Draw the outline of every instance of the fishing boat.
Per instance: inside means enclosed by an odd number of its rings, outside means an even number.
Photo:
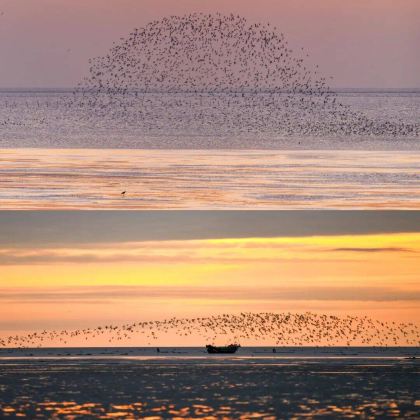
[[[236,353],[236,352],[240,347],[240,345],[234,344],[230,344],[232,345],[224,346],[220,346],[206,345],[207,352],[210,354],[231,354]]]

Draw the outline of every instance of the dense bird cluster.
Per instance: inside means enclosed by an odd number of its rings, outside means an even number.
[[[349,140],[356,138],[411,138],[420,135],[420,123],[415,119],[400,114],[388,116],[377,113],[372,117],[343,104],[329,87],[326,79],[318,74],[318,66],[309,66],[305,50],[291,48],[283,33],[268,24],[250,23],[243,16],[193,13],[185,16],[173,16],[154,21],[122,38],[103,56],[90,60],[89,73],[72,94],[46,95],[39,100],[28,97],[26,101],[6,99],[0,110],[0,129],[21,127],[41,130],[42,137],[55,128],[54,137],[79,136],[77,129],[92,129],[99,133],[116,130],[118,135],[132,133],[137,138],[159,138],[157,147],[171,147],[169,138],[194,139],[191,144],[199,146],[203,138],[216,137],[226,141],[234,139],[241,145],[240,139],[252,139],[252,147],[257,147],[263,141],[293,136],[322,138],[345,137]]]
[[[107,55],[91,60],[89,76],[80,84],[67,104],[69,108],[78,107],[85,110],[85,118],[98,117],[119,119],[122,127],[131,126],[139,127],[146,133],[155,134],[169,129],[186,134],[263,134],[324,136],[329,135],[371,135],[388,136],[419,135],[420,124],[372,120],[338,102],[336,96],[329,88],[325,78],[319,76],[317,70],[305,64],[306,53],[293,51],[282,32],[261,23],[250,24],[242,16],[196,13],[183,16],[173,16],[152,22],[143,28],[135,30],[112,47]]]
[[[420,345],[420,332],[417,325],[410,323],[383,322],[366,317],[350,316],[341,317],[308,312],[304,313],[247,313],[225,314],[206,317],[188,318],[172,318],[164,320],[150,321],[119,325],[108,325],[77,330],[43,331],[20,336],[11,336],[0,340],[0,346],[21,348],[57,345],[71,345],[72,341],[82,338],[88,343],[95,338],[104,337],[111,343],[124,343],[129,339],[138,338],[151,344],[166,334],[176,335],[182,337],[194,336],[199,337],[208,344],[224,341],[228,343],[261,342],[286,346],[343,345],[387,346],[392,345]]]

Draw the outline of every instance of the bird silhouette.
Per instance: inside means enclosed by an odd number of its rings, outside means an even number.
[[[311,66],[304,61],[307,55],[303,49],[292,51],[284,34],[261,23],[249,24],[245,18],[235,15],[193,13],[183,16],[172,16],[153,21],[144,27],[136,29],[113,45],[106,55],[91,60],[88,76],[78,85],[68,106],[82,109],[86,118],[105,118],[118,121],[121,126],[137,127],[145,134],[155,134],[165,131],[194,134],[211,133],[227,135],[248,135],[263,136],[268,133],[275,136],[380,135],[399,136],[420,134],[420,124],[374,120],[337,101],[337,96],[327,84],[326,78],[318,75],[318,66]]]
[[[17,335],[0,338],[0,347],[18,347],[16,348],[50,346],[59,344],[71,345],[73,339],[83,338],[86,343],[97,337],[105,337],[110,344],[134,339],[137,337],[148,340],[149,344],[170,333],[183,337],[197,336],[206,342],[248,342],[263,341],[285,346],[352,345],[387,346],[420,345],[420,329],[415,323],[401,323],[380,321],[364,316],[339,316],[306,312],[302,313],[282,312],[244,312],[239,314],[222,314],[204,317],[184,318],[173,317],[165,320],[142,321],[118,325],[109,324],[95,327],[72,330],[44,330],[23,335]]]
[[[54,103],[47,97],[43,106],[27,102],[26,107],[32,118],[25,121],[13,112],[15,107],[8,105],[10,115],[6,114],[0,121],[0,127],[41,127],[65,120],[72,120],[84,127],[105,129],[116,128],[124,132],[133,130],[144,138],[149,139],[159,136],[162,148],[171,147],[171,136],[192,137],[199,147],[203,138],[235,139],[239,144],[252,138],[256,146],[267,139],[272,139],[274,146],[277,140],[297,136],[300,140],[305,137],[324,139],[329,136],[340,137],[418,137],[420,133],[420,121],[405,122],[401,116],[392,121],[381,118],[372,118],[340,102],[324,76],[320,75],[319,66],[308,63],[309,54],[303,48],[291,49],[284,33],[268,24],[250,23],[243,17],[235,15],[193,13],[181,16],[171,16],[150,22],[142,28],[138,28],[115,42],[106,54],[89,60],[87,74],[75,88],[72,94],[62,96]]]

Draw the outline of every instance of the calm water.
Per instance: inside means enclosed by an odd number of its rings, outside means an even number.
[[[355,134],[320,136],[317,126],[329,124],[320,117],[317,121],[312,114],[306,114],[297,109],[284,110],[279,113],[285,118],[273,115],[261,106],[255,109],[246,102],[242,104],[239,96],[233,102],[230,94],[209,94],[204,97],[191,94],[146,94],[135,106],[141,114],[117,107],[97,116],[94,111],[66,105],[72,96],[70,91],[0,91],[0,147],[89,148],[188,149],[307,149],[408,150],[420,150],[419,136],[412,135],[387,137],[372,133],[361,136]],[[352,111],[357,111],[379,125],[385,121],[407,124],[418,124],[420,120],[420,91],[368,92],[349,91],[338,93],[337,101],[350,106]]]
[[[226,104],[230,96],[210,94],[203,98],[193,94],[148,94],[141,100],[142,118],[131,119],[120,110],[108,115],[89,115],[89,110],[66,106],[70,92],[53,91],[0,91],[0,208],[5,209],[284,209],[367,209],[419,209],[420,138],[405,136],[386,138],[379,135],[342,135],[329,138],[308,133],[296,135],[287,134],[282,122],[275,119],[268,124],[261,123],[258,115],[249,119],[247,127],[233,127],[230,112],[241,112],[241,100],[236,97],[238,109]],[[368,92],[350,91],[338,94],[338,100],[377,122],[391,121],[411,124],[420,122],[420,91]],[[308,116],[297,114],[296,124],[304,126],[323,122],[304,120]],[[120,196],[122,191],[127,191],[125,197]]]
[[[2,209],[223,209],[379,209],[420,209],[420,152],[360,151],[266,151],[162,150],[2,149],[0,153],[0,205]]]
[[[77,353],[71,357],[37,358],[20,357],[11,359],[0,357],[0,416],[7,418],[21,417],[36,418],[52,417],[63,418],[137,418],[141,417],[166,418],[170,417],[221,418],[301,418],[315,415],[332,418],[373,417],[419,418],[420,404],[417,393],[419,368],[418,361],[402,358],[402,354],[414,354],[415,349],[307,349],[301,353],[318,357],[296,357],[297,349],[277,348],[280,353],[274,356],[268,348],[239,349],[244,353],[236,356],[205,356],[200,349],[166,349],[162,352],[172,353],[153,357],[110,356],[110,353],[127,354],[130,349],[59,349],[42,351],[64,354],[68,351]],[[96,352],[109,354],[100,358],[92,356]],[[155,350],[137,349],[137,353],[153,351],[156,356]],[[36,354],[39,350],[28,350]],[[370,358],[373,353],[379,357]],[[178,355],[171,351],[181,351]]]

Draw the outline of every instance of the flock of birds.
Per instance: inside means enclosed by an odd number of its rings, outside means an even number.
[[[316,69],[305,64],[306,53],[291,50],[283,33],[261,23],[250,24],[241,16],[195,13],[183,16],[173,16],[154,21],[140,29],[136,29],[112,47],[108,55],[91,60],[89,75],[74,91],[71,98],[65,97],[62,104],[69,111],[79,110],[80,118],[87,120],[102,118],[119,121],[120,127],[138,127],[146,134],[170,129],[186,133],[215,133],[222,127],[224,133],[237,134],[271,133],[309,136],[344,135],[419,136],[420,124],[374,120],[341,104]],[[0,346],[26,347],[41,346],[54,341],[67,344],[74,338],[83,337],[87,340],[100,336],[107,336],[110,342],[119,342],[140,333],[152,341],[164,333],[173,332],[181,336],[199,334],[208,342],[214,342],[224,337],[229,341],[237,341],[267,339],[283,345],[307,345],[345,343],[349,345],[355,342],[367,345],[419,345],[419,329],[413,324],[384,323],[365,317],[341,317],[313,314],[244,313],[239,315],[223,315],[199,318],[141,322],[119,326],[114,325],[70,331],[46,331],[0,339]],[[15,120],[4,120],[0,125],[16,124]],[[45,123],[45,116],[40,115],[40,122]]]
[[[408,122],[398,117],[391,121],[384,118],[371,118],[340,102],[323,77],[318,74],[318,66],[306,65],[308,54],[302,49],[296,51],[291,48],[283,34],[268,24],[250,23],[243,17],[232,15],[194,13],[182,16],[173,16],[153,21],[142,28],[137,28],[113,46],[106,55],[91,60],[88,75],[74,90],[73,94],[47,99],[45,104],[27,100],[27,107],[31,109],[24,118],[12,103],[7,106],[14,117],[4,117],[0,127],[18,126],[43,127],[56,123],[71,131],[73,125],[103,129],[116,127],[120,130],[134,130],[143,136],[168,135],[198,136],[202,135],[259,137],[296,135],[301,136],[419,136],[420,123]]]
[[[328,86],[326,79],[318,75],[318,70],[305,64],[306,53],[292,51],[283,33],[261,23],[250,24],[243,16],[195,13],[183,16],[173,16],[154,21],[141,29],[136,29],[112,47],[107,55],[91,60],[89,74],[74,92],[73,98],[67,101],[67,107],[87,109],[86,117],[104,117],[119,120],[122,126],[138,126],[145,132],[155,133],[169,128],[186,133],[216,133],[219,128],[229,134],[252,134],[271,133],[285,135],[377,135],[390,136],[419,135],[420,125],[405,123],[401,120],[392,122],[373,120],[341,103]]]
[[[76,330],[46,330],[25,335],[0,338],[0,347],[27,348],[50,346],[70,346],[76,340],[79,345],[82,338],[88,346],[89,340],[103,338],[112,344],[127,344],[127,340],[135,339],[151,344],[168,334],[184,337],[193,336],[201,339],[206,343],[234,342],[239,343],[260,342],[286,346],[329,346],[340,345],[387,346],[420,345],[420,332],[418,326],[412,323],[384,322],[367,317],[347,316],[342,317],[308,312],[302,313],[254,313],[246,312],[238,314],[226,314],[193,318],[172,318],[164,320],[137,322],[121,325],[108,325]]]

